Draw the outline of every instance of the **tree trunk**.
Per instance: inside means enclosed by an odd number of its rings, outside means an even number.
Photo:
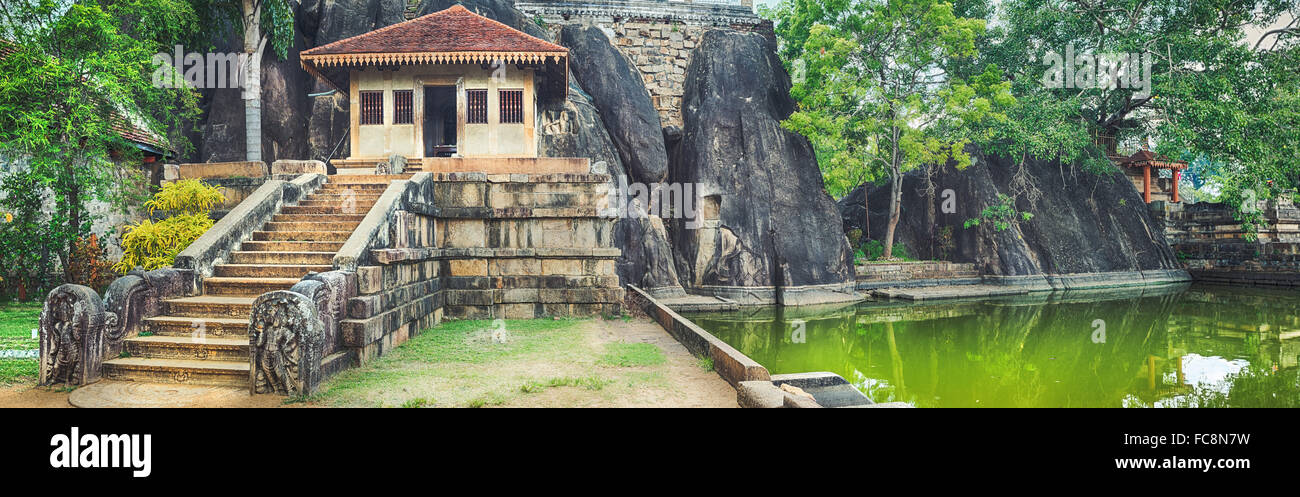
[[[245,108],[246,154],[246,161],[262,161],[261,146],[261,116],[260,63],[262,52],[260,25],[260,17],[253,0],[243,0],[244,51],[247,55],[244,70],[244,84],[242,96]]]
[[[68,181],[65,199],[67,205],[68,225],[69,229],[67,233],[72,235],[74,239],[80,235],[81,231],[82,215],[80,192],[80,187],[76,173],[76,168],[69,162],[64,164],[64,179]],[[72,258],[72,239],[59,247],[59,255],[64,282],[67,283],[69,269],[74,262]]]
[[[891,190],[889,208],[889,215],[884,245],[883,259],[893,258],[892,249],[896,227],[899,220],[901,204],[901,168],[898,145],[899,129],[893,128],[893,138],[891,168]]]
[[[870,239],[870,223],[869,200],[868,194],[869,192],[870,186],[869,182],[864,182],[862,187],[864,197],[863,201],[864,213],[864,223],[863,236],[860,240],[864,242]]]

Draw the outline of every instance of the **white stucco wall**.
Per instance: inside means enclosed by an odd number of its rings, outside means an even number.
[[[356,143],[352,156],[382,158],[395,153],[413,157],[422,157],[424,153],[422,134],[424,98],[423,86],[455,86],[457,99],[457,150],[463,157],[506,156],[536,157],[536,137],[533,125],[535,110],[534,71],[509,64],[501,69],[484,68],[478,64],[403,66],[395,70],[381,70],[371,67],[351,72],[354,92],[384,90],[384,125],[358,125]],[[499,90],[523,89],[524,122],[516,124],[499,123]],[[465,124],[466,103],[465,92],[469,89],[487,89],[488,124]],[[414,125],[392,125],[395,112],[393,90],[413,90]],[[355,100],[359,95],[350,95]]]

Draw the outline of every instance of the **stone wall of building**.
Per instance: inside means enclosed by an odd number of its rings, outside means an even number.
[[[666,0],[592,0],[581,2],[533,0],[516,2],[514,6],[542,24],[554,39],[558,39],[559,30],[565,25],[592,25],[600,27],[620,51],[629,57],[642,74],[645,83],[664,126],[682,126],[680,109],[684,92],[685,73],[693,52],[704,32],[715,29],[754,31],[772,36],[772,25],[754,14],[750,0],[727,3],[670,1]]]

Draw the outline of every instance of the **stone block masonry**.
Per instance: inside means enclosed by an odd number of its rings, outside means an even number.
[[[444,296],[440,278],[440,264],[436,260],[408,259],[377,266],[364,266],[357,269],[358,295],[349,299],[346,305],[346,318],[340,324],[341,339],[343,346],[357,351],[357,359],[363,363],[385,353],[423,330],[438,324],[442,320]]]
[[[1153,217],[1163,225],[1166,238],[1179,260],[1195,280],[1213,283],[1262,286],[1300,287],[1300,211],[1285,194],[1280,200],[1259,201],[1256,207],[1264,224],[1255,231],[1253,241],[1227,205],[1206,202],[1191,204],[1153,202],[1150,206]]]
[[[363,363],[381,355],[447,317],[470,319],[525,319],[554,316],[595,316],[620,314],[623,297],[614,263],[621,252],[612,246],[612,218],[599,216],[609,179],[606,175],[574,174],[497,174],[451,172],[417,174],[408,181],[393,181],[372,212],[389,212],[382,222],[357,231],[375,243],[364,244],[364,254],[337,258],[335,262],[356,261],[356,294],[347,300],[344,319],[339,322],[341,344]]]
[[[613,218],[601,217],[598,206],[605,197],[607,175],[572,174],[501,175],[436,173],[432,196],[438,212],[432,217],[434,250],[376,251],[375,260],[430,257],[441,262],[446,314],[451,317],[525,319],[547,316],[592,316],[620,314],[623,294],[615,270],[615,260],[621,252],[613,246]],[[414,231],[428,233],[424,227]]]
[[[753,14],[752,2],[738,1],[733,3],[695,2],[669,2],[665,0],[597,0],[562,2],[533,0],[516,2],[514,7],[542,22],[555,39],[563,25],[596,25],[610,37],[611,43],[627,56],[640,71],[663,126],[683,126],[680,109],[684,92],[685,73],[693,52],[704,32],[713,29],[727,29],[758,32],[772,38],[772,23]]]

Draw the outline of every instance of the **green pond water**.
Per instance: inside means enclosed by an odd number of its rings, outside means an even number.
[[[1183,284],[1149,288],[1047,293],[974,301],[948,301],[940,303],[870,302],[839,308],[766,308],[724,313],[691,313],[687,317],[768,368],[772,374],[823,371],[838,373],[876,402],[902,401],[928,407],[1300,407],[1300,292]]]

